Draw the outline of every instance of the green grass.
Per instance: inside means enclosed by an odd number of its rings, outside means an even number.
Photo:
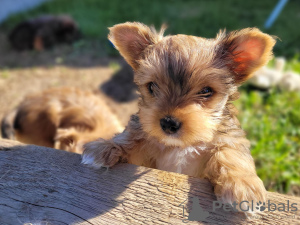
[[[277,1],[265,0],[257,1],[225,0],[216,0],[212,1],[204,0],[191,0],[183,1],[167,0],[163,1],[159,0],[133,0],[129,1],[113,0],[55,0],[44,4],[33,10],[12,17],[1,27],[5,29],[10,28],[23,19],[41,14],[49,13],[54,14],[67,13],[72,15],[79,24],[87,38],[96,39],[106,41],[106,37],[108,32],[107,27],[126,21],[139,21],[148,24],[153,24],[158,28],[164,23],[168,24],[169,28],[166,32],[173,34],[180,33],[196,35],[207,37],[214,37],[219,29],[233,30],[248,27],[257,27],[273,35],[277,36],[282,40],[277,43],[275,50],[276,54],[291,57],[300,51],[298,40],[300,40],[299,23],[298,25],[299,17],[300,2],[295,0],[289,1],[272,28],[266,31],[263,27],[264,22],[269,16]]]
[[[81,28],[85,36],[85,40],[74,45],[74,49],[79,52],[83,49],[89,48],[91,42],[97,40],[108,47],[107,35],[108,33],[107,27],[126,21],[138,21],[148,24],[152,24],[159,28],[162,23],[166,23],[169,27],[166,33],[171,34],[181,33],[209,37],[214,37],[219,29],[233,30],[248,27],[257,27],[270,34],[278,36],[281,40],[277,42],[275,49],[275,55],[289,57],[288,68],[300,73],[300,65],[299,61],[300,49],[299,41],[300,37],[299,21],[300,1],[290,0],[271,29],[265,31],[263,24],[278,1],[264,0],[259,1],[223,0],[205,1],[196,0],[180,1],[164,0],[154,0],[150,1],[140,0],[123,1],[119,0],[54,0],[28,12],[16,15],[8,19],[0,28],[4,30],[8,30],[21,20],[41,14],[54,14],[67,13],[73,16]],[[288,192],[292,185],[300,185],[300,93],[281,92],[275,89],[265,93],[254,91],[248,91],[247,87],[242,87],[241,92],[241,98],[235,103],[240,111],[239,118],[243,127],[247,132],[252,144],[252,153],[257,165],[257,171],[269,190]],[[108,48],[101,49],[108,49],[107,53],[112,53]]]
[[[284,92],[279,93],[275,89],[265,93],[253,91],[247,92],[245,87],[242,91],[241,98],[235,103],[240,111],[239,117],[242,127],[247,131],[247,136],[251,141],[251,152],[256,162],[257,172],[264,182],[265,186],[270,190],[284,192],[288,192],[292,185],[300,185],[300,119],[299,115],[300,103],[300,93]]]

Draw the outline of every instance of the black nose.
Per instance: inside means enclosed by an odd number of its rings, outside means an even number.
[[[181,127],[181,123],[174,118],[173,118],[169,116],[166,117],[160,120],[160,123],[161,127],[165,133],[169,134],[173,134],[177,132],[180,128]]]

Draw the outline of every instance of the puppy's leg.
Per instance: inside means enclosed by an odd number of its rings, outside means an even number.
[[[54,148],[77,153],[82,153],[82,151],[80,152],[77,151],[76,147],[78,140],[79,135],[75,128],[73,127],[69,128],[65,128],[67,129],[62,128],[58,128],[56,132],[56,134],[54,138],[55,142],[54,144]]]
[[[15,109],[4,116],[1,122],[1,132],[2,138],[11,139],[11,140],[15,140],[15,133],[14,126],[14,122],[17,112],[17,110]]]
[[[82,163],[91,165],[96,168],[105,167],[110,167],[114,165],[122,159],[126,159],[126,152],[122,147],[115,143],[112,139],[110,140],[99,139],[99,140],[88,143],[84,145],[84,152],[82,158]],[[122,134],[118,134],[121,135],[122,137]]]
[[[84,151],[82,157],[82,163],[91,165],[96,168],[105,167],[111,167],[120,161],[128,161],[130,156],[137,149],[138,143],[143,142],[143,135],[142,137],[143,132],[139,123],[139,118],[136,116],[132,116],[130,121],[126,129],[122,133],[118,134],[110,140],[99,139],[95,141],[88,143],[84,145]]]
[[[231,204],[235,202],[239,204],[243,201],[248,201],[250,204],[252,199],[254,203],[260,201],[265,201],[266,191],[262,181],[256,174],[254,162],[249,150],[245,149],[242,151],[237,149],[226,147],[222,147],[215,152],[207,163],[204,175],[214,184],[215,188],[215,193],[219,200],[223,201],[225,203],[229,203]],[[243,205],[243,210],[247,209],[247,206]]]

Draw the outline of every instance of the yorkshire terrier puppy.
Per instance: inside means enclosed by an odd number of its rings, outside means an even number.
[[[134,80],[140,92],[139,111],[131,119],[125,130],[109,140],[100,139],[85,145],[82,162],[97,167],[110,167],[121,161],[126,161],[133,164],[186,174],[191,176],[209,179],[213,185],[216,196],[225,203],[241,202],[245,200],[257,202],[265,200],[266,191],[262,181],[256,174],[254,162],[249,150],[250,144],[240,126],[235,108],[231,102],[239,98],[237,87],[251,77],[252,73],[267,63],[272,55],[272,49],[275,43],[275,39],[255,28],[249,28],[228,33],[220,32],[215,39],[207,39],[199,37],[185,35],[163,36],[163,28],[159,33],[140,23],[127,23],[114,25],[110,30],[109,39],[135,71]]]
[[[83,144],[95,140],[100,137],[106,138],[110,138],[115,134],[123,131],[123,128],[116,117],[111,111],[104,101],[98,96],[90,92],[81,90],[74,88],[53,88],[45,91],[27,96],[18,107],[6,116],[2,121],[2,137],[11,139],[15,139],[24,143],[56,148],[72,152],[81,153]]]

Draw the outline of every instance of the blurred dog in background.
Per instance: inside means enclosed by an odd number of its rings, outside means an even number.
[[[74,88],[53,88],[39,93],[28,95],[16,109],[6,115],[3,119],[1,124],[2,138],[15,139],[24,143],[52,147],[72,152],[81,153],[83,144],[101,137],[106,138],[110,138],[116,133],[122,132],[123,128],[120,124],[117,118],[111,111],[105,102],[98,96],[90,92],[81,90]]]
[[[20,23],[10,33],[8,38],[13,48],[20,51],[24,50],[33,49],[40,51],[45,49],[50,48],[57,44],[63,43],[67,43],[69,44],[77,40],[81,37],[81,33],[76,23],[70,16],[66,15],[59,15],[55,16],[51,15],[44,15],[36,18],[30,19]]]

